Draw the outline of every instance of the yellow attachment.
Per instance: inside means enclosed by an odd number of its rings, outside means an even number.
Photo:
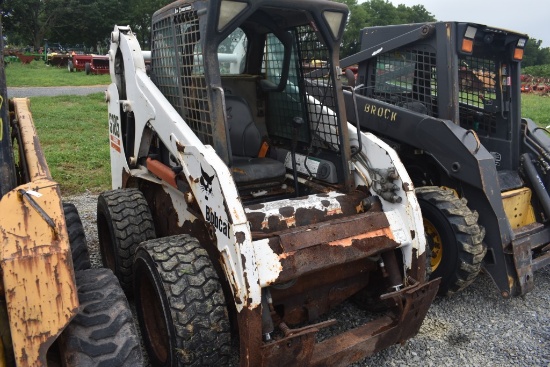
[[[21,185],[4,195],[0,201],[0,264],[15,359],[17,366],[37,366],[46,365],[46,351],[79,309],[68,235],[66,227],[58,184],[52,180],[45,160],[41,150],[26,99],[15,99],[14,104],[16,116],[22,136],[20,145],[23,149],[24,159],[27,163],[30,182]]]
[[[519,228],[534,223],[536,220],[531,202],[531,190],[527,187],[509,191],[502,193],[502,197],[504,209],[512,229]]]

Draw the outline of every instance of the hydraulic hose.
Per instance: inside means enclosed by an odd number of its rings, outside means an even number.
[[[550,218],[550,196],[532,161],[528,153],[525,153],[521,156],[525,172],[527,176],[531,182],[533,189],[540,201],[547,218]]]

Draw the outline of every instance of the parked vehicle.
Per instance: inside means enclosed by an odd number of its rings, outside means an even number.
[[[104,55],[86,54],[73,54],[68,61],[67,66],[69,72],[78,71],[84,71],[86,75],[95,74],[109,74],[109,60],[108,56]]]
[[[3,63],[0,59],[0,292],[0,367],[45,366],[140,366],[143,362],[139,341],[127,300],[117,279],[109,269],[91,269],[87,245],[82,224],[75,206],[69,203],[62,203],[59,185],[52,178],[37,135],[27,98],[15,98],[8,101]]]
[[[479,24],[455,22],[427,23],[364,28],[361,33],[361,51],[341,61],[341,67],[357,65],[357,92],[345,94],[348,115],[366,131],[374,132],[396,149],[412,178],[423,213],[425,227],[430,240],[432,277],[442,277],[440,294],[451,294],[462,289],[472,282],[482,267],[492,277],[503,297],[524,295],[533,288],[534,272],[550,263],[550,200],[548,189],[550,182],[550,140],[546,131],[531,120],[521,117],[521,63],[528,35]]]
[[[97,222],[103,262],[115,272],[127,292],[133,294],[142,334],[152,364],[166,366],[228,364],[232,337],[238,337],[241,366],[343,366],[415,336],[437,291],[438,280],[426,282],[425,239],[420,211],[409,177],[394,151],[372,134],[362,133],[347,123],[339,71],[339,46],[349,11],[345,5],[330,1],[257,0],[252,2],[200,1],[178,1],[157,11],[152,19],[151,77],[147,75],[145,61],[138,41],[129,27],[115,27],[111,37],[110,58],[111,84],[107,91],[113,190],[99,196]],[[321,315],[353,296],[362,307],[376,306],[381,313],[371,314],[373,320],[320,342],[315,339],[321,329],[337,325],[337,320],[320,321]],[[304,75],[313,59],[326,68],[327,73]],[[306,78],[309,84],[324,83],[330,93],[306,89]]]

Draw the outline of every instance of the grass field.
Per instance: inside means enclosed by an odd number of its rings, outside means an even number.
[[[110,160],[108,134],[107,106],[105,102],[103,92],[86,96],[31,97],[31,109],[40,141],[53,177],[61,186],[62,195],[82,193],[87,189],[93,192],[98,192],[110,189]]]
[[[6,69],[6,78],[9,87],[26,87],[65,86],[105,85],[110,83],[110,79],[109,75],[88,75],[84,72],[69,72],[66,67],[60,67],[50,66],[41,61],[34,61],[29,64],[22,64],[18,62],[11,62]]]
[[[60,182],[63,195],[82,193],[87,189],[95,193],[110,189],[110,161],[108,139],[107,107],[102,93],[87,96],[31,97],[31,108],[42,145],[54,179]],[[33,82],[35,86],[82,85],[84,84],[68,84],[75,77],[93,84],[109,84],[108,76],[87,76],[83,73],[70,73],[66,70],[31,64],[31,68],[27,69],[28,65],[20,65],[12,64],[7,69],[8,86],[27,85]],[[542,126],[550,126],[550,97],[542,97],[534,95],[522,95],[522,115],[533,120]]]
[[[540,96],[533,94],[522,94],[522,116],[526,118],[530,118],[541,126],[547,127],[546,126],[550,125],[550,96]]]

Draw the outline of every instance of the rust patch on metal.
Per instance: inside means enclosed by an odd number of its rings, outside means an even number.
[[[330,215],[335,216],[339,216],[337,215],[342,213],[339,207],[337,211],[330,213],[326,211],[315,209],[297,208],[295,216],[295,224],[298,228],[309,224],[322,222],[327,219],[325,218]]]
[[[291,252],[321,243],[328,243],[339,240],[369,233],[378,230],[389,227],[389,223],[383,212],[368,212],[360,214],[326,221],[316,224],[306,225],[301,227],[279,232],[277,235],[285,252]]]
[[[305,366],[311,358],[313,353],[315,342],[315,337],[320,329],[313,326],[303,330],[291,333],[290,335],[268,344],[264,344],[261,350],[262,362],[262,366],[272,367],[285,366]]]
[[[235,235],[236,242],[239,244],[243,244],[244,243],[246,238],[245,233],[241,232],[236,232]]]
[[[342,264],[372,256],[387,250],[397,248],[398,244],[394,241],[387,237],[383,236],[353,242],[351,246],[344,247],[340,246],[332,246],[327,243],[306,247],[296,251],[283,253],[279,256],[283,269],[276,282],[285,282],[307,274],[334,266],[338,264]]]
[[[51,174],[50,176],[49,168],[46,161],[45,156],[41,147],[38,136],[35,135],[33,138],[35,150],[36,150],[36,155],[38,168],[37,171],[44,172],[45,172],[45,177],[51,179]]]
[[[348,195],[340,196],[335,199],[340,203],[341,209],[343,213],[357,213],[356,207],[361,201],[367,197],[367,193],[360,191],[354,191]]]
[[[240,344],[240,366],[261,366],[262,362],[261,353],[259,353],[263,344],[261,332],[262,328],[261,307],[257,307],[254,309],[243,308],[238,314],[237,318],[238,322]]]
[[[334,198],[334,201],[326,200],[319,200],[318,197],[331,198],[330,194],[320,194],[297,198],[286,199],[292,205],[287,205],[275,210],[264,212],[264,207],[258,208],[251,206],[246,208],[247,213],[247,217],[251,225],[251,229],[254,239],[269,237],[267,234],[284,230],[293,227],[299,227],[327,221],[334,219],[356,214],[363,211],[362,201],[368,195],[359,191],[355,191],[349,195],[339,195]],[[379,206],[376,210],[380,210]]]
[[[386,294],[384,299],[390,299],[396,316],[388,314],[361,326],[338,335],[315,345],[313,356],[310,362],[309,366],[347,366],[369,355],[373,354],[394,344],[401,343],[417,334],[429,308],[437,292],[439,284],[439,279],[428,283],[414,285],[397,292]]]
[[[262,229],[263,223],[265,219],[265,213],[257,211],[255,211],[246,214],[248,220],[250,224],[251,229],[258,231]]]
[[[248,206],[251,210],[255,211],[257,210],[261,210],[266,206],[263,204],[255,204]]]
[[[283,323],[279,324],[279,329],[283,332],[283,336],[278,337],[272,342],[261,347],[262,361],[262,366],[296,365],[319,366],[347,366],[394,344],[401,343],[417,334],[421,324],[436,293],[439,285],[439,280],[428,283],[416,283],[400,291],[386,294],[382,296],[382,302],[387,301],[388,313],[374,320],[355,328],[318,343],[314,343],[315,335],[320,328],[333,324],[333,320],[311,325],[304,328],[292,329]],[[302,289],[310,289],[311,284],[303,285]],[[274,301],[281,295],[274,292]]]
[[[412,250],[412,257],[411,268],[407,270],[407,275],[412,278],[422,282],[427,280],[426,275],[426,265],[427,267],[426,258],[426,250],[420,255],[418,255],[418,251],[415,247]],[[428,244],[425,245],[428,246]]]
[[[284,307],[283,321],[290,325],[313,321],[368,285],[370,280],[370,272],[375,271],[377,267],[376,262],[365,259],[342,264],[302,276],[295,281],[292,286],[282,287],[270,287],[275,308]]]
[[[386,237],[393,240],[393,235],[390,228],[384,228],[382,229],[376,230],[343,239],[332,241],[327,244],[330,246],[340,246],[344,247],[351,246],[359,246],[366,240],[377,237]]]
[[[270,231],[278,231],[286,229],[295,226],[295,217],[285,218],[281,220],[278,216],[271,216],[267,218],[267,225]]]
[[[277,254],[282,254],[284,251],[282,247],[278,238],[276,237],[272,237],[268,239],[268,241],[269,247]]]
[[[279,209],[279,213],[284,217],[290,217],[294,215],[295,213],[295,208],[293,207],[284,207]],[[328,207],[328,204],[327,205]]]

